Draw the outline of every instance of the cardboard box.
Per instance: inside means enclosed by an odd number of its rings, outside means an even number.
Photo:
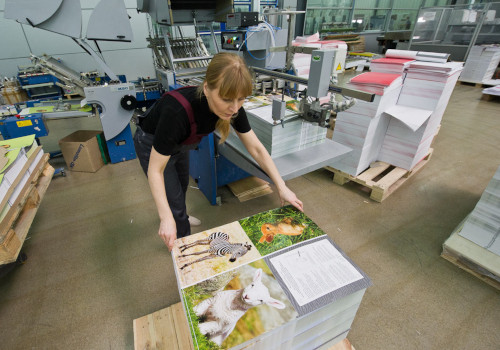
[[[96,136],[103,132],[98,130],[79,130],[59,140],[59,145],[65,161],[69,170],[85,172],[95,172],[101,168],[104,165]]]

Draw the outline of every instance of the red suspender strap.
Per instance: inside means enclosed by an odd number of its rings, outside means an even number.
[[[194,115],[191,104],[189,102],[183,95],[176,90],[173,90],[166,93],[166,94],[170,95],[176,99],[184,108],[187,114],[190,124],[191,129],[189,137],[182,144],[192,144],[198,142],[199,140],[196,134],[197,130],[197,126],[194,119]]]

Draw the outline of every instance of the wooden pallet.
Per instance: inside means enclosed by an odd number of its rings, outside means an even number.
[[[64,94],[65,99],[70,100],[74,99],[72,98],[78,99],[82,99],[82,96],[80,94],[76,93],[71,93],[73,94]]]
[[[500,102],[500,96],[496,95],[486,94],[483,93],[481,99],[481,100],[486,101],[493,101]]]
[[[493,253],[469,240],[461,236],[460,233],[468,217],[466,217],[453,232],[443,245],[443,249],[441,256],[461,269],[469,273],[493,287],[500,290],[500,256]]]
[[[483,82],[471,82],[463,81],[459,81],[457,82],[461,85],[472,86],[474,86],[478,88],[486,88],[494,86],[494,85],[482,83]]]
[[[0,223],[0,237],[2,237],[2,241],[0,245],[0,265],[10,263],[16,261],[33,220],[43,197],[49,185],[55,169],[48,163],[49,154],[45,154],[35,168],[18,197]]]
[[[445,248],[441,254],[441,257],[452,263],[461,269],[471,274],[484,282],[497,289],[500,290],[500,276],[496,276],[492,274],[480,266],[476,264],[471,261],[466,257],[446,249]]]
[[[410,171],[397,167],[385,162],[378,161],[371,164],[370,168],[369,168],[357,176],[353,176],[344,172],[328,166],[326,168],[334,173],[333,181],[339,185],[343,185],[348,182],[353,181],[370,190],[370,198],[375,201],[381,202],[396,190],[418,171],[422,169],[424,165],[428,162],[434,150],[431,148],[427,156],[423,159]]]
[[[190,339],[190,334],[186,317],[181,302],[171,306],[140,318],[133,320],[134,344],[134,350],[193,350]],[[347,338],[327,350],[355,350]]]

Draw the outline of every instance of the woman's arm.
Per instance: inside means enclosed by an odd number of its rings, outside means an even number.
[[[301,211],[303,211],[303,204],[296,196],[286,185],[279,173],[274,162],[266,149],[255,134],[253,130],[243,133],[236,132],[238,136],[248,151],[274,183],[277,186],[282,205],[288,202]]]
[[[148,169],[148,181],[158,212],[160,219],[160,225],[158,233],[167,246],[169,250],[172,250],[174,241],[177,237],[177,233],[176,224],[167,200],[165,189],[164,176],[164,170],[171,156],[165,156],[158,153],[152,146]]]

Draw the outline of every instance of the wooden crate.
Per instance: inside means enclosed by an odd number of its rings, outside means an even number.
[[[0,265],[10,263],[16,261],[33,220],[43,197],[50,183],[55,170],[48,162],[49,154],[45,154],[35,168],[18,197],[3,219],[0,223]]]
[[[134,350],[193,350],[190,339],[190,334],[186,317],[181,302],[171,306],[140,318],[133,320],[134,344]],[[347,338],[343,340],[328,350],[355,350]]]
[[[375,201],[381,202],[406,182],[411,177],[420,170],[429,160],[434,150],[431,148],[427,156],[423,159],[410,171],[397,167],[385,162],[378,161],[371,164],[370,168],[369,168],[357,176],[353,176],[331,167],[327,166],[326,168],[334,173],[334,177],[333,181],[339,185],[343,185],[348,182],[352,181],[357,183],[368,189],[370,193],[370,198]]]

